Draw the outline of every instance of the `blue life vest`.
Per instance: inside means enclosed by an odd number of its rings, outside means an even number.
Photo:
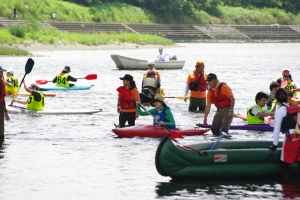
[[[161,125],[157,122],[161,121],[165,122],[169,122],[169,120],[167,118],[166,114],[166,110],[170,108],[168,107],[164,107],[161,111],[157,111],[157,109],[154,110],[154,118],[156,119],[153,119],[153,125],[155,126],[159,126]],[[172,126],[166,126],[169,128],[174,130],[175,128],[176,130],[176,125]]]

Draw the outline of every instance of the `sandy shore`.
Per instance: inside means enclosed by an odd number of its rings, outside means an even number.
[[[31,52],[32,51],[48,51],[67,50],[112,50],[127,49],[146,48],[157,48],[162,47],[164,46],[156,45],[140,45],[127,43],[121,44],[102,45],[94,46],[90,46],[78,44],[74,45],[67,44],[67,45],[62,44],[48,45],[43,44],[39,43],[33,43],[35,44],[27,45],[22,45],[14,46],[17,48],[26,50]],[[175,45],[173,46],[168,46],[168,48],[177,47],[180,45]]]

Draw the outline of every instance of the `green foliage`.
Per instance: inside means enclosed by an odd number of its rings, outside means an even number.
[[[59,31],[53,28],[47,28],[37,31],[28,31],[23,38],[15,37],[17,36],[10,35],[9,30],[5,29],[0,29],[0,44],[20,44],[27,43],[27,45],[30,45],[28,41],[32,43],[36,42],[44,44],[51,44],[53,45],[62,43],[65,44],[80,44],[93,46],[98,45],[113,44],[117,43],[122,44],[122,43],[145,44],[151,44],[170,45],[174,45],[173,41],[159,36],[146,34],[123,33],[119,34],[115,33],[107,34],[106,32],[100,33],[85,34],[64,32],[63,31]]]
[[[152,23],[156,22],[156,19],[154,15],[150,12],[146,10],[123,3],[105,3],[107,4],[96,5],[90,8],[90,13],[93,13],[93,21],[98,22],[117,23],[115,22],[124,23]]]
[[[296,16],[290,13],[287,13],[283,10],[275,8],[267,8],[261,9],[255,8],[247,9],[240,7],[236,7],[222,6],[224,7],[220,7],[221,13],[222,11],[222,16],[220,22],[222,24],[234,24],[257,25],[266,25],[278,23],[278,24],[285,25],[299,24],[300,20],[299,16],[300,15]]]
[[[26,56],[31,55],[28,51],[24,50],[11,47],[3,46],[0,45],[0,55],[9,56]]]

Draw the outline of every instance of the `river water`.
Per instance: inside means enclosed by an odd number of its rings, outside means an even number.
[[[123,84],[118,78],[128,73],[132,74],[140,90],[143,71],[123,71],[116,69],[114,62],[110,58],[111,53],[149,60],[153,58],[159,49],[139,48],[129,50],[59,51],[34,51],[32,57],[35,62],[32,72],[26,76],[26,83],[34,82],[39,79],[51,80],[66,65],[71,66],[71,74],[75,77],[84,77],[88,74],[97,73],[99,79],[90,81],[86,80],[78,80],[82,84],[95,84],[90,90],[80,91],[58,91],[56,98],[46,97],[46,108],[71,108],[75,109],[86,108],[102,108],[103,112],[90,115],[72,115],[28,116],[20,114],[10,114],[11,121],[5,123],[6,132],[5,139],[0,152],[0,200],[23,199],[70,199],[74,200],[89,199],[256,199],[278,199],[291,198],[300,199],[300,181],[296,180],[284,183],[279,180],[261,180],[186,182],[176,182],[167,177],[162,177],[157,173],[154,162],[155,152],[160,140],[151,138],[117,138],[111,130],[118,121],[118,115],[116,111],[117,95],[116,88]],[[165,51],[176,54],[178,59],[186,60],[183,70],[160,70],[162,84],[167,95],[172,96],[183,95],[187,76],[194,68],[195,63],[199,58],[205,62],[205,71],[216,73],[220,81],[226,82],[232,89],[236,99],[235,112],[246,113],[246,108],[254,104],[254,99],[257,92],[262,91],[268,92],[269,83],[280,77],[283,67],[291,70],[294,81],[299,83],[300,71],[300,43],[230,43],[188,44],[182,43],[172,48],[165,47]],[[188,102],[174,98],[169,100],[168,104],[172,109],[177,125],[183,128],[190,128],[203,121],[203,114],[188,113]],[[13,68],[17,77],[22,78],[27,57],[0,57],[0,65],[6,69]],[[230,131],[235,140],[260,139],[272,140],[272,132],[238,131]],[[187,144],[210,141],[212,137],[194,136],[184,138],[180,143]],[[136,124],[152,124],[152,117],[138,117]],[[212,108],[208,121],[210,123],[216,109]],[[244,124],[242,120],[235,118],[232,124]],[[10,97],[6,101],[10,103]]]

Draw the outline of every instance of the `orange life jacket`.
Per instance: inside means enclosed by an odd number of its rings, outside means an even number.
[[[200,75],[200,80],[198,85],[198,89],[196,90],[205,91],[206,91],[207,82],[206,81],[204,78],[204,72],[199,75],[199,74],[194,71],[194,74],[196,81],[199,77]]]
[[[214,103],[217,108],[222,108],[231,106],[230,105],[230,100],[227,96],[222,94],[221,92],[221,88],[223,84],[227,84],[223,82],[221,82],[217,92],[217,96],[215,95],[215,91],[211,89],[210,88],[211,94],[211,99],[212,103]]]

